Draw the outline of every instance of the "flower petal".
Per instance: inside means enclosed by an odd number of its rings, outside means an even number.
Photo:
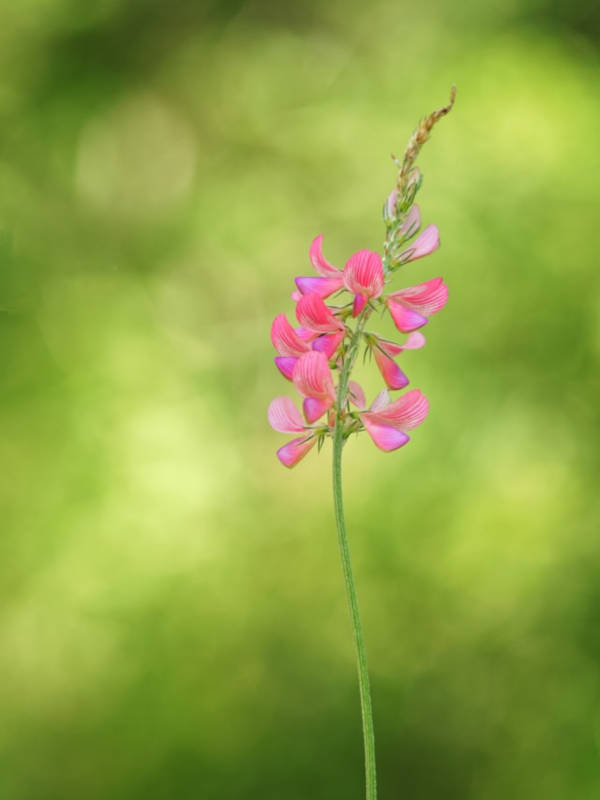
[[[425,316],[429,316],[441,310],[446,304],[448,297],[448,288],[441,277],[438,277],[412,287],[408,287],[388,295],[388,300],[391,298],[393,302],[399,302],[406,307]]]
[[[381,294],[384,284],[384,277],[381,259],[377,253],[369,250],[360,250],[352,255],[345,265],[343,277],[345,287],[354,294],[363,294],[368,298],[377,297]]]
[[[328,399],[335,400],[335,393],[331,371],[325,354],[317,351],[310,351],[299,358],[293,372],[292,379],[298,391],[306,397],[313,397],[324,400]]]
[[[330,408],[333,403],[333,399],[331,398],[324,400],[313,397],[306,397],[303,402],[303,409],[305,417],[308,423],[311,424],[318,420]]]
[[[393,358],[402,352],[407,349],[420,349],[425,345],[426,341],[422,333],[416,331],[409,334],[405,343],[401,345],[374,335],[376,339],[375,346],[380,348],[388,357]]]
[[[377,412],[386,407],[391,403],[389,393],[387,389],[383,389],[376,397],[370,407],[369,412]]]
[[[381,373],[388,388],[395,390],[401,389],[408,385],[409,379],[392,358],[391,358],[375,346],[373,352],[377,365]]]
[[[293,370],[298,359],[297,357],[284,357],[280,356],[274,358],[275,364],[281,373],[286,379],[291,380],[292,378]]]
[[[312,264],[318,274],[324,277],[331,278],[338,276],[341,276],[341,271],[328,262],[323,256],[322,251],[322,245],[323,235],[321,234],[314,239],[310,247],[309,256]]]
[[[429,404],[427,398],[419,390],[415,389],[408,392],[385,407],[374,411],[371,406],[371,419],[376,422],[389,425],[404,430],[409,430],[422,424],[429,411]]]
[[[294,330],[284,314],[278,314],[273,322],[271,329],[271,340],[278,354],[282,356],[293,356],[298,357],[303,353],[308,351],[310,347],[306,342],[302,341]]]
[[[352,316],[356,317],[360,314],[364,307],[367,301],[367,297],[362,294],[357,294],[354,296]]]
[[[288,397],[276,397],[270,404],[268,408],[268,419],[269,423],[274,430],[284,433],[295,433],[304,431],[305,426],[300,413],[292,400]]]
[[[302,296],[312,292],[324,298],[343,288],[343,280],[340,272],[337,277],[296,277],[295,282]]]
[[[366,399],[364,391],[361,386],[357,382],[350,380],[348,383],[348,391],[350,402],[352,403],[361,410],[366,408]]]
[[[387,452],[397,449],[407,443],[411,439],[408,435],[402,431],[392,427],[382,424],[377,420],[372,418],[368,411],[359,415],[365,428],[378,448]]]
[[[292,440],[282,447],[277,452],[277,456],[283,465],[290,468],[296,465],[312,448],[316,442],[316,438],[312,436],[308,438],[303,437]]]
[[[299,323],[304,327],[320,333],[331,333],[345,330],[345,326],[334,315],[325,303],[321,297],[314,293],[303,295],[298,302],[296,308],[296,315]]]
[[[414,204],[409,211],[405,221],[398,230],[404,237],[409,238],[413,236],[419,229],[421,225],[421,217],[419,205]]]
[[[346,332],[342,332],[334,334],[324,334],[315,339],[312,343],[312,349],[316,351],[322,352],[326,355],[328,359],[331,358],[344,338]]]
[[[394,301],[389,295],[386,300],[389,311],[398,330],[405,333],[412,331],[425,325],[429,321],[426,317],[406,308],[401,304]]]
[[[414,241],[410,247],[399,256],[399,260],[405,263],[416,260],[428,255],[433,252],[439,247],[440,243],[439,231],[436,225],[431,224],[427,226],[418,238]]]

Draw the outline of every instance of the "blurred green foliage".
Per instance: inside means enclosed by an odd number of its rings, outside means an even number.
[[[381,798],[582,800],[600,795],[599,310],[597,267],[600,13],[596,4],[527,2],[308,3],[152,1],[3,0],[0,31],[0,449],[3,477],[0,486],[0,797],[4,800],[361,799],[363,770],[355,667],[331,510],[329,447],[288,473],[273,456],[283,439],[266,427],[266,404],[287,389],[273,366],[268,327],[276,312],[291,312],[291,277],[308,273],[308,243],[322,231],[326,256],[339,266],[356,249],[381,245],[380,207],[394,180],[390,151],[400,152],[419,116],[446,102],[451,83],[458,84],[457,105],[422,152],[422,216],[441,227],[443,249],[403,270],[398,287],[443,274],[452,291],[449,307],[429,324],[427,349],[401,357],[413,384],[429,395],[433,413],[405,450],[384,456],[363,436],[345,449],[347,513],[372,674]],[[373,393],[379,382],[371,370],[365,383]]]

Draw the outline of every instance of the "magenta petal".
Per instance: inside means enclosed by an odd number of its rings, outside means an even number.
[[[274,358],[275,364],[283,376],[287,379],[291,381],[292,379],[293,370],[298,359],[299,358],[293,357],[284,357],[280,356]]]
[[[366,412],[360,415],[365,428],[371,437],[377,447],[386,452],[394,450],[406,444],[411,438],[402,431],[385,425],[371,419],[370,414]]]
[[[304,295],[312,292],[318,295],[322,298],[326,298],[343,287],[343,283],[341,274],[337,278],[316,277],[299,277],[295,278],[295,282],[301,294]]]
[[[271,339],[274,347],[280,356],[291,356],[298,357],[303,353],[308,351],[310,347],[307,343],[301,340],[289,322],[284,314],[279,314],[273,321],[271,329]]]
[[[319,399],[335,399],[335,391],[332,376],[327,357],[323,353],[311,350],[300,358],[294,368],[292,379],[297,390],[306,397],[315,397]]]
[[[277,452],[277,456],[283,465],[290,468],[296,465],[310,450],[316,443],[315,436],[309,438],[303,437],[292,440],[282,447]]]
[[[322,352],[326,355],[328,359],[332,357],[341,342],[344,338],[345,334],[343,331],[338,334],[325,334],[319,337],[312,342],[312,349],[316,351]]]
[[[302,296],[298,302],[296,308],[296,317],[301,326],[308,328],[316,332],[323,333],[329,333],[338,332],[345,329],[343,323],[335,317],[330,308],[326,305],[321,297],[313,292]]]
[[[303,402],[303,409],[305,417],[308,423],[311,424],[318,420],[331,406],[334,400],[330,399],[324,400],[312,397],[306,397]]]
[[[437,249],[440,244],[439,232],[437,226],[430,225],[425,228],[421,234],[413,243],[399,258],[404,262],[408,262],[413,261],[428,255]]]
[[[354,298],[353,307],[353,317],[357,317],[361,312],[366,304],[367,300],[366,296],[361,294],[356,294]]]
[[[371,407],[371,416],[372,420],[380,423],[390,425],[405,430],[409,430],[418,426],[424,421],[429,411],[429,403],[426,397],[420,391],[415,389],[408,392],[385,407],[377,410],[376,413]]]
[[[366,399],[364,391],[360,385],[357,382],[350,380],[348,384],[348,390],[350,402],[360,409],[362,410],[366,408]]]
[[[392,358],[389,357],[374,346],[373,351],[377,365],[383,377],[388,388],[395,390],[401,389],[408,385],[409,379]]]
[[[301,416],[293,401],[287,397],[277,397],[271,403],[268,408],[268,419],[269,423],[274,430],[285,433],[295,433],[304,431],[305,426]]]
[[[402,332],[408,333],[427,324],[428,319],[414,311],[409,310],[399,303],[395,302],[388,296],[387,304],[391,315],[397,328]]]
[[[341,276],[341,271],[328,262],[323,256],[322,251],[322,243],[323,235],[321,234],[314,239],[311,245],[309,255],[312,264],[315,269],[322,277],[333,278],[337,276]]]

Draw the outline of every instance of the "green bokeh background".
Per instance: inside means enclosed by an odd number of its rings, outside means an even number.
[[[451,83],[458,84],[458,103],[421,154],[423,220],[440,226],[443,248],[404,269],[398,288],[442,274],[450,287],[450,304],[428,325],[426,350],[402,355],[402,365],[433,406],[430,418],[401,452],[384,455],[362,436],[344,451],[347,515],[371,670],[382,799],[586,800],[600,796],[599,294],[598,289],[600,15],[596,4],[527,0],[455,3],[245,2],[2,0],[0,16],[0,464],[0,797],[4,800],[357,799],[364,795],[360,719],[352,644],[331,509],[329,445],[288,472],[274,458],[284,438],[267,428],[265,410],[272,397],[290,391],[273,367],[269,328],[275,313],[293,311],[289,295],[293,275],[310,274],[306,252],[314,235],[325,233],[325,255],[340,267],[354,250],[381,246],[380,207],[395,178],[389,152],[401,152],[417,118],[446,102]],[[372,368],[364,379],[371,395],[380,384]]]

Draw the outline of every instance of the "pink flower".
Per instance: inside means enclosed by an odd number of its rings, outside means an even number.
[[[409,332],[421,327],[427,323],[430,315],[441,310],[447,302],[448,296],[448,290],[441,277],[437,277],[416,286],[406,288],[388,295],[386,299],[386,303],[396,326],[401,332]]]
[[[369,250],[362,250],[353,254],[345,265],[343,276],[344,285],[354,296],[353,316],[358,316],[369,299],[380,297],[384,284],[384,277],[381,259],[377,253]]]
[[[290,380],[294,366],[299,356],[311,349],[310,345],[306,340],[305,332],[301,336],[299,332],[303,329],[294,330],[284,314],[278,314],[273,322],[271,329],[271,340],[275,348],[279,355],[274,360],[276,365],[285,378]]]
[[[305,277],[301,276],[294,279],[298,290],[291,296],[295,300],[299,300],[302,295],[314,293],[324,299],[342,288],[343,284],[343,276],[342,272],[329,263],[323,256],[322,251],[322,242],[323,236],[319,234],[312,243],[309,254],[311,262],[320,277]]]
[[[301,356],[294,367],[292,379],[297,390],[304,396],[303,407],[304,413],[308,423],[312,423],[319,419],[335,402],[336,396],[333,380],[327,357],[323,352],[312,351]]]
[[[388,388],[394,390],[403,389],[409,382],[408,378],[393,359],[404,350],[422,348],[425,344],[425,338],[420,332],[412,332],[404,344],[400,345],[373,335],[369,335],[370,343],[375,360]]]
[[[396,259],[404,264],[418,259],[428,255],[436,250],[440,245],[439,231],[436,225],[430,224],[423,231],[417,239],[411,244],[409,248],[400,254]]]
[[[332,312],[320,296],[314,293],[310,293],[301,297],[296,306],[296,314],[299,324],[308,329],[317,333],[340,333],[345,331],[345,326]]]
[[[270,404],[268,410],[268,419],[271,426],[275,431],[286,433],[300,433],[308,430],[304,423],[300,414],[292,400],[287,397],[277,397]],[[314,434],[308,433],[287,443],[276,452],[282,464],[291,468],[303,458],[316,442]]]
[[[427,399],[420,391],[415,389],[408,392],[395,401],[391,403],[387,390],[383,390],[375,399],[369,410],[359,414],[365,428],[378,448],[385,451],[395,450],[408,442],[411,438],[404,432],[416,427],[422,423],[428,414],[429,406]]]

